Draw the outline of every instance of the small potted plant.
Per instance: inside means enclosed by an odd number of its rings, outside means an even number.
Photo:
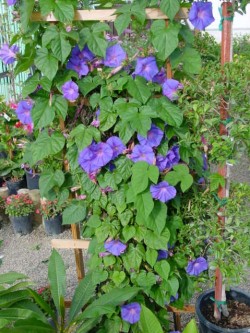
[[[61,214],[63,210],[63,205],[59,205],[57,200],[53,200],[41,199],[41,206],[40,210],[35,211],[41,214],[43,218],[43,221],[46,233],[49,235],[56,235],[62,233],[63,229],[62,224],[62,216]]]
[[[23,235],[31,233],[32,229],[32,226],[31,215],[34,211],[34,204],[33,202],[27,194],[18,194],[16,195],[12,195],[6,198],[5,211],[6,213],[10,218],[15,233]]]

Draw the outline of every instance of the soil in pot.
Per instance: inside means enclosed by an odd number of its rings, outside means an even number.
[[[28,187],[27,186],[26,181],[26,179],[21,179],[17,181],[9,180],[7,180],[6,183],[9,193],[9,195],[16,194],[17,194],[18,190],[24,188]]]
[[[60,215],[58,215],[53,218],[49,219],[44,219],[44,224],[45,230],[48,235],[57,235],[63,232],[62,220],[62,216]]]
[[[221,321],[216,321],[213,316],[214,308],[214,301],[210,298],[214,298],[214,290],[209,290],[205,292],[199,296],[196,302],[196,313],[198,317],[200,325],[199,328],[199,333],[224,333],[228,332],[233,333],[250,333],[250,295],[243,291],[236,288],[232,288],[228,291],[226,291],[227,304],[228,304],[229,317],[222,317]]]
[[[28,172],[26,172],[27,187],[29,190],[38,189],[39,189],[39,181],[40,175],[38,174],[31,174]]]
[[[209,304],[208,306],[202,308],[201,311],[205,318],[209,321],[218,326],[225,328],[235,329],[236,328],[246,328],[250,327],[250,308],[247,304],[241,303],[238,301],[233,300],[229,300],[227,303],[228,305],[229,317],[223,317],[223,315],[221,320],[217,322],[214,317],[213,315],[214,311],[213,304]]]
[[[15,233],[18,234],[24,235],[28,234],[32,232],[32,222],[30,216],[25,216],[13,217],[14,216],[10,217],[11,222]]]

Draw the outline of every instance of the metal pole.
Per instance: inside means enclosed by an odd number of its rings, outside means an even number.
[[[224,64],[232,61],[232,19],[230,19],[232,16],[232,2],[222,2],[222,29],[221,52],[221,65],[223,66]],[[225,301],[225,287],[223,284],[223,277],[218,266],[215,273],[215,300],[220,301]],[[218,190],[218,198],[222,199],[228,196],[227,190],[228,186],[229,166],[225,165],[219,166],[218,173],[225,178],[226,182],[225,186],[220,186]],[[222,96],[220,108],[220,120],[221,120],[219,132],[221,136],[228,134],[227,129],[223,122],[225,120],[228,118],[228,105]],[[225,217],[222,210],[218,215],[219,219],[218,223],[223,227],[225,223]],[[216,303],[214,309],[214,314],[215,318],[219,320],[221,317],[221,313],[218,308]]]

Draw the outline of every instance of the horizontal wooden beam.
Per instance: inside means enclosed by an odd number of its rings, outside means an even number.
[[[97,10],[79,10],[75,11],[75,15],[74,20],[79,21],[108,21],[113,22],[116,18],[116,14],[115,16],[116,9],[101,9]],[[167,20],[169,18],[164,14],[163,14],[161,10],[157,8],[146,8],[146,15],[147,19],[152,20],[163,19]],[[31,18],[32,21],[41,21],[54,22],[58,21],[52,13],[48,15],[43,17],[40,12],[33,12]],[[185,8],[183,8],[177,13],[176,18],[180,20],[183,19],[187,19],[188,15],[188,10]]]
[[[90,242],[91,241],[72,239],[53,239],[52,238],[51,243],[52,248],[65,249],[83,249],[87,250],[89,246]]]

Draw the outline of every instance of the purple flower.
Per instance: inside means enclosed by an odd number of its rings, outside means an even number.
[[[124,304],[121,308],[121,316],[123,320],[130,323],[131,324],[133,324],[139,321],[140,320],[140,316],[141,308],[140,304],[136,302],[125,305]]]
[[[200,273],[208,269],[208,265],[206,259],[202,257],[200,257],[194,260],[190,261],[189,261],[188,265],[186,269],[186,271],[189,275],[196,276],[200,275]]]
[[[164,260],[162,259],[167,259],[169,254],[168,255],[168,250],[158,250],[158,254],[157,261]]]
[[[170,331],[172,332],[168,332],[171,333],[182,333],[179,331]]]
[[[118,256],[122,254],[126,250],[127,246],[127,245],[123,243],[118,240],[110,240],[105,242],[104,245],[105,250],[109,252],[115,256]]]
[[[80,79],[82,76],[86,76],[89,72],[89,68],[88,65],[84,62],[80,61],[79,59],[75,58],[71,57],[73,58],[70,58],[67,64],[66,68],[69,69],[73,70],[78,73]]]
[[[16,110],[15,111],[18,118],[23,124],[28,125],[32,124],[32,120],[31,115],[32,104],[31,101],[28,101],[24,100],[19,102]]]
[[[175,296],[171,296],[170,299],[170,303],[175,301],[178,300],[179,296],[178,291]]]
[[[179,148],[178,146],[174,146],[167,152],[166,157],[165,157],[161,155],[157,155],[156,160],[156,165],[162,173],[163,170],[171,168],[175,165],[180,161]]]
[[[112,159],[115,159],[119,155],[123,153],[123,152],[126,148],[125,146],[119,137],[115,136],[111,136],[106,142],[112,149],[113,150],[113,154]]]
[[[151,56],[150,57],[142,58],[141,57],[137,58],[137,61],[135,70],[134,74],[137,75],[144,77],[147,81],[152,81],[152,80],[157,73],[159,72],[156,62],[155,57]]]
[[[150,191],[153,198],[165,203],[172,199],[176,196],[176,189],[172,186],[171,186],[165,181],[163,181],[156,185],[151,185],[150,187]]]
[[[152,80],[154,83],[163,84],[167,79],[166,72],[164,68],[162,68],[153,78]]]
[[[105,143],[101,142],[99,143],[93,143],[82,151],[80,153],[78,161],[83,170],[89,174],[96,171],[100,168],[108,163],[109,163],[112,158],[113,154],[113,151],[109,145]]]
[[[78,98],[79,94],[79,89],[77,84],[71,80],[64,83],[64,85],[62,87],[63,97],[70,101],[74,101]]]
[[[204,30],[208,26],[215,20],[213,16],[212,9],[212,2],[206,2],[200,1],[198,2],[193,2],[191,8],[189,12],[189,19],[190,21],[196,29],[200,30]]]
[[[118,43],[107,48],[106,53],[106,55],[104,61],[104,65],[108,67],[116,67],[120,66],[127,56],[125,51],[123,49]]]
[[[202,155],[203,159],[203,169],[204,171],[208,170],[208,163],[206,154],[204,154]]]
[[[8,6],[10,6],[14,5],[17,1],[18,0],[6,0]]]
[[[135,145],[131,154],[130,157],[133,162],[144,161],[145,161],[150,164],[153,164],[155,160],[155,156],[152,148],[148,146],[144,145]]]
[[[8,44],[3,44],[0,50],[0,58],[3,62],[3,63],[7,65],[12,64],[16,61],[17,56],[16,55],[19,51],[19,47],[16,45],[12,45],[10,48]]]
[[[164,94],[169,100],[173,101],[178,99],[178,95],[177,92],[179,89],[183,89],[183,85],[178,81],[173,79],[167,79],[162,85],[163,96]]]
[[[162,130],[153,124],[152,124],[150,129],[147,133],[147,138],[142,137],[139,133],[137,136],[137,137],[141,145],[146,145],[151,147],[155,147],[159,146],[163,137],[164,133]]]
[[[100,126],[100,121],[98,119],[94,119],[91,123],[91,125],[97,128]]]
[[[95,56],[89,49],[87,45],[86,44],[82,51],[80,50],[78,45],[77,45],[72,49],[71,58],[75,58],[79,60],[79,61],[88,62],[92,61],[95,57]]]

